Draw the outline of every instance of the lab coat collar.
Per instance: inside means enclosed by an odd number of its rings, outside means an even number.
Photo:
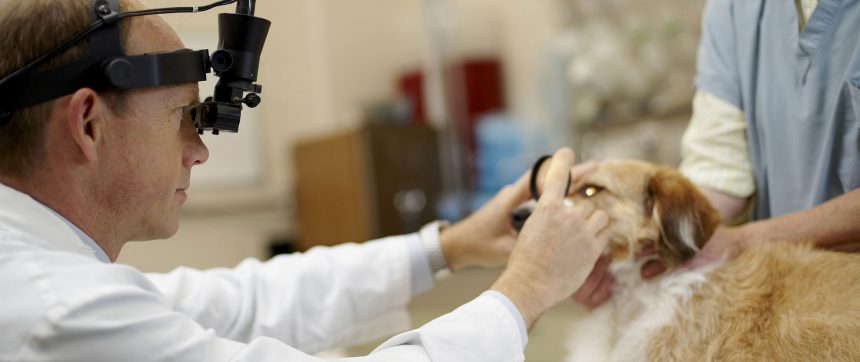
[[[94,242],[89,247],[83,237],[90,238],[84,234],[80,237],[76,232],[73,225],[57,213],[28,195],[0,183],[0,229],[5,228],[25,234],[44,244],[48,248],[70,252],[92,258],[101,259],[93,247],[99,248]]]

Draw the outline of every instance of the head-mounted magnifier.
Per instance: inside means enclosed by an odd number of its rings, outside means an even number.
[[[121,13],[117,0],[94,0],[92,11],[93,23],[75,36],[0,80],[0,127],[8,122],[16,111],[70,94],[81,88],[89,88],[100,91],[172,85],[204,81],[211,70],[220,78],[213,95],[188,110],[198,131],[211,130],[215,135],[221,131],[238,132],[242,106],[255,107],[260,103],[261,85],[256,84],[260,57],[270,25],[270,21],[254,16],[255,0],[226,0],[199,7],[174,7]],[[124,54],[121,48],[119,21],[129,17],[175,13],[196,13],[237,2],[236,12],[219,14],[219,38],[218,49],[210,55],[208,50],[187,50],[130,56]],[[44,71],[34,72],[36,67],[88,37],[89,42],[86,54],[74,61]]]

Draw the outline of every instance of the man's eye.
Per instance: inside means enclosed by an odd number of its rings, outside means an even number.
[[[586,185],[579,189],[577,193],[582,196],[588,198],[595,196],[595,195],[604,190],[604,188],[600,186],[594,185]]]
[[[180,108],[180,115],[182,122],[190,121],[194,118],[192,118],[193,107],[187,106],[188,107],[184,107]]]

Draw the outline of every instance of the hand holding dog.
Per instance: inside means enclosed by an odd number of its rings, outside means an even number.
[[[705,264],[724,258],[730,260],[738,256],[746,247],[743,229],[739,227],[730,227],[720,226],[702,249],[682,267],[693,269]],[[572,296],[573,300],[593,310],[607,301],[612,295],[612,286],[614,279],[608,271],[608,259],[604,261],[605,257],[601,257],[594,269],[580,289]],[[658,260],[651,260],[642,266],[640,273],[644,279],[651,279],[663,273],[668,268]],[[651,244],[639,251],[636,256],[637,260],[656,254],[658,250]]]
[[[571,299],[593,310],[605,303],[612,295],[612,286],[614,283],[614,279],[612,275],[608,270],[609,260],[608,256],[601,256],[591,273],[581,288],[574,293]],[[642,266],[640,273],[644,279],[650,279],[662,273],[667,269],[665,265],[658,260],[651,260]],[[634,259],[638,260],[655,255],[657,252],[656,246],[652,243],[644,245],[636,254]]]
[[[681,267],[687,269],[694,269],[709,263],[720,260],[731,260],[737,257],[747,247],[750,239],[746,237],[743,227],[733,227],[721,226],[716,229],[714,233],[701,250],[692,258]],[[660,274],[666,270],[666,266],[658,261],[652,261],[642,266],[641,274],[643,278],[648,279],[652,278]],[[656,252],[656,250],[649,250],[641,253],[636,257],[650,255]]]
[[[571,150],[564,148],[555,153],[550,164],[543,193],[536,207],[521,231],[505,271],[492,288],[508,296],[520,310],[526,323],[530,327],[539,316],[550,307],[567,298],[582,285],[606,245],[607,239],[599,233],[607,226],[608,216],[602,211],[594,212],[590,205],[570,206],[565,204],[566,187],[575,156]]]
[[[700,266],[722,259],[731,260],[738,256],[747,247],[750,240],[744,236],[744,227],[730,227],[722,226],[717,228],[714,233],[705,245],[689,262],[684,265],[685,268],[694,269]]]

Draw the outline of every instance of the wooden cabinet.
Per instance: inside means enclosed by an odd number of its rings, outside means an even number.
[[[420,126],[377,125],[299,143],[295,148],[297,212],[300,236],[297,247],[301,251],[316,245],[330,245],[350,241],[364,241],[380,237],[417,231],[425,223],[433,220],[441,183],[436,131],[431,128]]]

